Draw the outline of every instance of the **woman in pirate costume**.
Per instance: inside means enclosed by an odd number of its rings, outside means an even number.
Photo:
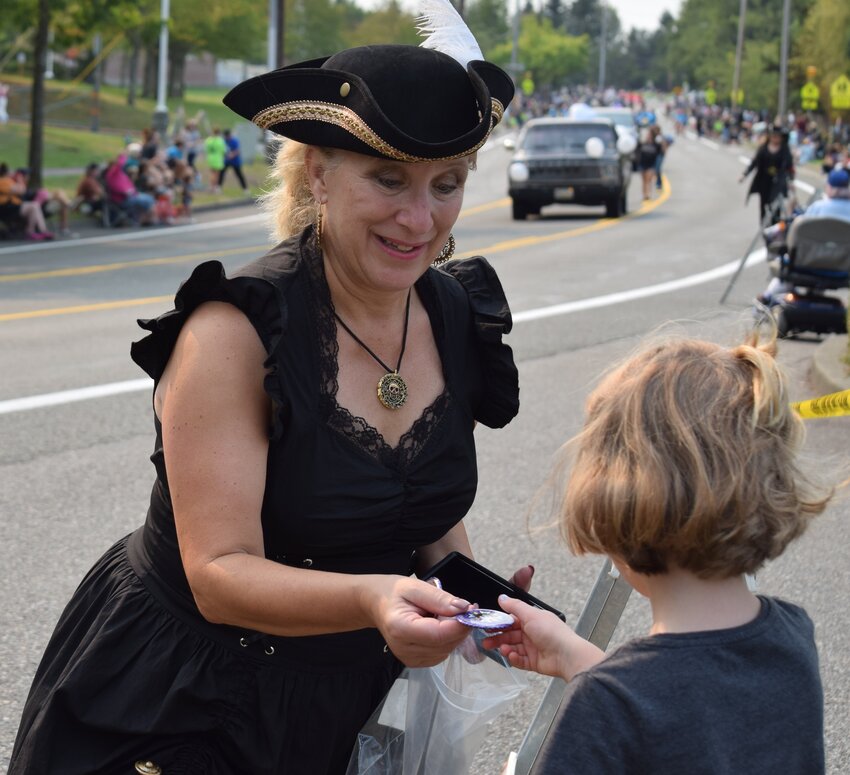
[[[451,617],[470,603],[411,576],[454,550],[471,553],[462,522],[476,491],[475,423],[503,427],[518,411],[517,371],[503,336],[511,327],[510,313],[497,277],[483,257],[451,262],[452,233],[473,159],[514,95],[510,78],[475,50],[459,60],[439,49],[449,3],[429,0],[423,24],[430,36],[423,46],[366,46],[267,73],[237,86],[224,100],[235,112],[286,138],[275,163],[281,187],[266,198],[280,242],[270,252],[227,278],[216,260],[199,265],[179,290],[172,311],[140,324],[150,333],[132,347],[132,357],[154,380],[156,478],[145,525],[113,546],[87,575],[63,614],[34,678],[11,760],[10,773],[195,773],[323,775],[344,772],[358,731],[403,666],[439,663],[469,632]],[[532,570],[525,568],[514,579],[527,587]],[[463,26],[460,38],[475,43]]]

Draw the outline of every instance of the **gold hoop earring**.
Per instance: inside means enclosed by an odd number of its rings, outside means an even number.
[[[445,245],[434,261],[433,266],[439,266],[450,260],[455,252],[456,244],[454,236],[451,232]]]
[[[317,214],[315,230],[315,236],[318,248],[321,252],[322,248],[322,217],[321,204],[317,210]]]

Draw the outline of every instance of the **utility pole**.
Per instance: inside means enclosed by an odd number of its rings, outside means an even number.
[[[168,52],[169,37],[168,24],[170,13],[170,0],[161,0],[161,16],[159,46],[158,79],[157,94],[157,103],[153,118],[153,128],[164,139],[167,132],[169,116],[166,100],[167,90]]]
[[[740,0],[739,20],[738,28],[735,65],[731,101],[732,110],[734,111],[737,106],[740,87],[740,78],[744,40],[745,22],[747,7],[747,0]]]
[[[28,163],[30,174],[30,184],[35,188],[41,187],[42,183],[44,147],[44,106],[46,53],[48,46],[48,36],[51,17],[49,0],[38,0],[37,25],[33,50],[33,75],[31,99],[31,114]]]
[[[271,71],[284,67],[284,24],[285,4],[284,0],[269,0],[268,11],[267,58],[267,70]],[[266,130],[264,136],[266,158],[268,163],[273,163],[278,146],[277,139],[273,132]]]
[[[277,54],[277,68],[283,67],[285,63],[285,47],[284,43],[285,39],[285,0],[277,0],[276,28],[277,42],[276,50]]]
[[[277,18],[278,4],[277,0],[269,0],[268,9],[267,49],[267,70],[271,71],[277,68],[278,57],[277,52],[278,30],[278,23]]]
[[[608,13],[606,0],[602,0],[600,5],[602,17],[601,22],[599,62],[598,88],[601,93],[605,86],[606,71],[607,37]]]
[[[786,122],[787,110],[787,80],[789,37],[790,15],[790,0],[784,0],[783,11],[783,24],[782,33],[778,106],[778,122],[780,126],[784,126]]]
[[[94,78],[93,99],[91,125],[91,131],[95,132],[99,131],[100,108],[100,95],[102,78],[101,75],[101,62],[102,40],[101,33],[97,32],[94,36],[93,41],[93,53],[97,63],[94,70]]]
[[[518,57],[518,50],[521,20],[521,0],[516,0],[516,9],[513,16],[512,35],[512,44],[510,68],[510,73],[517,85],[521,79],[519,77],[521,68]]]

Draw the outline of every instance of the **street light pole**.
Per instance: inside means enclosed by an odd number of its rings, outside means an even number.
[[[739,20],[737,37],[736,54],[731,101],[732,110],[734,111],[737,106],[740,86],[740,78],[744,38],[746,11],[747,13],[747,0],[740,0]]]
[[[163,137],[167,133],[168,123],[168,109],[166,101],[168,58],[168,47],[169,39],[168,24],[170,12],[170,0],[161,0],[161,21],[159,45],[159,59],[158,74],[157,103],[153,119],[153,128]]]
[[[102,40],[101,34],[98,32],[94,34],[93,43],[93,53],[97,63],[95,67],[94,74],[93,102],[91,124],[91,131],[95,132],[99,131],[100,109],[100,95],[102,78],[101,75],[101,63]]]
[[[786,122],[787,106],[787,79],[788,59],[789,37],[790,15],[790,0],[784,0],[783,13],[783,23],[781,49],[780,74],[778,104],[778,122],[780,126],[784,126]]]
[[[277,11],[278,7],[277,0],[269,0],[268,7],[267,55],[267,70],[271,71],[277,68],[277,50],[278,28]]]
[[[512,33],[512,44],[510,68],[510,74],[514,79],[515,83],[519,83],[519,72],[520,68],[518,56],[518,49],[520,32],[521,18],[521,0],[516,0],[516,9],[513,16]]]
[[[600,5],[602,14],[601,23],[599,62],[598,88],[600,92],[604,91],[606,74],[607,36],[608,14],[606,0],[602,0]]]
[[[286,53],[285,50],[285,0],[277,0],[276,28],[277,42],[276,49],[277,61],[276,68],[282,68],[285,64]]]

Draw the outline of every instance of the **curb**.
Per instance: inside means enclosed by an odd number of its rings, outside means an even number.
[[[247,206],[256,204],[257,200],[254,196],[249,196],[244,198],[228,200],[223,202],[215,203],[209,203],[204,205],[192,206],[192,213],[209,212],[243,206]]]
[[[821,395],[850,389],[850,368],[845,363],[844,359],[848,351],[848,335],[830,335],[820,344],[816,348],[812,357],[811,376],[814,387]]]

